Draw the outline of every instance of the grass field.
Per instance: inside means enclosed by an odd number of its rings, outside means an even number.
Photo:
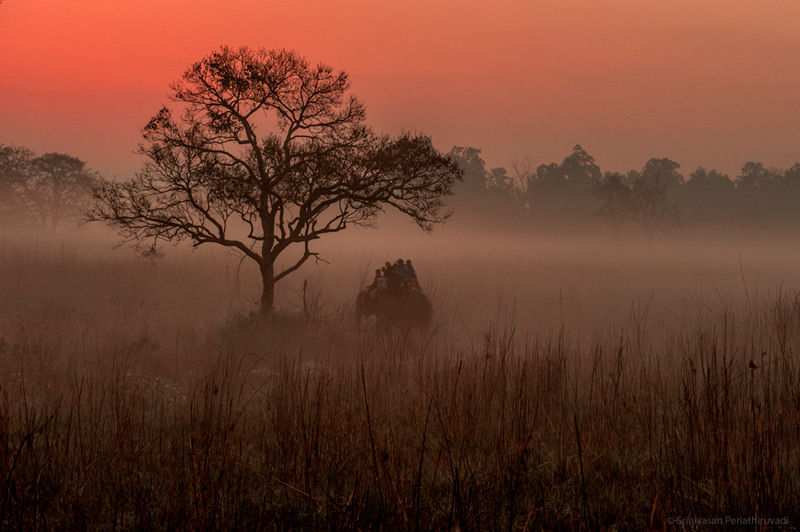
[[[787,518],[791,526],[800,525],[800,301],[800,252],[796,240],[778,237],[734,240],[674,238],[654,245],[548,236],[526,238],[444,233],[420,237],[410,230],[377,230],[325,242],[328,264],[304,267],[278,290],[279,313],[267,324],[249,313],[259,292],[255,268],[212,250],[172,249],[154,264],[87,234],[78,239],[45,241],[4,238],[0,266],[0,443],[2,484],[0,527],[21,530],[573,530],[705,529],[673,518]],[[433,330],[409,335],[353,327],[352,302],[371,269],[400,256],[413,259],[436,310]]]

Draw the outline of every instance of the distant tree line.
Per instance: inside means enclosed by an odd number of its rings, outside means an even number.
[[[92,197],[92,187],[98,183],[98,175],[87,168],[86,163],[72,156],[56,153],[49,153],[39,156],[24,147],[7,146],[0,144],[0,222],[5,226],[35,227],[44,232],[53,233],[66,223],[80,220]]]
[[[681,165],[667,158],[650,158],[642,168],[622,172],[604,172],[580,144],[559,163],[535,164],[527,157],[510,160],[510,170],[503,167],[487,169],[479,148],[454,146],[448,155],[463,171],[464,178],[456,186],[448,203],[455,208],[456,219],[477,221],[482,224],[498,223],[507,228],[552,227],[580,227],[603,222],[617,238],[625,228],[638,230],[649,240],[680,226],[686,227],[715,225],[733,228],[772,228],[800,224],[800,162],[784,170],[748,161],[734,178],[715,169],[698,168],[685,177],[680,171]],[[92,201],[92,192],[102,181],[97,173],[90,170],[83,160],[61,153],[37,155],[27,148],[0,144],[0,221],[4,226],[30,227],[52,233],[66,224],[81,221]]]
[[[680,171],[680,164],[667,158],[652,158],[640,169],[626,172],[603,172],[583,147],[577,144],[563,162],[537,165],[527,158],[511,160],[511,171],[501,167],[487,170],[479,149],[468,147],[454,147],[449,154],[464,170],[464,182],[457,185],[452,202],[462,219],[472,217],[488,222],[499,222],[505,225],[578,226],[604,221],[617,238],[626,226],[638,227],[648,240],[679,226],[720,225],[734,227],[760,227],[783,226],[788,222],[800,222],[800,162],[786,170],[765,167],[762,163],[748,162],[734,179],[716,170],[699,167],[686,178]]]

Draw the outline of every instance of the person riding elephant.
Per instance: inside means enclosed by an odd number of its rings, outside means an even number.
[[[403,259],[401,258],[394,262],[393,268],[396,275],[398,276],[399,280],[397,287],[397,291],[401,293],[406,293],[411,287],[408,276],[408,271]]]
[[[408,281],[412,289],[423,291],[420,284],[414,267],[410,259],[406,261],[406,264]]]
[[[417,275],[414,266],[413,267],[412,262],[410,259],[405,262],[405,264],[407,272],[407,278],[411,281],[417,280]]]
[[[408,270],[404,260],[401,258],[395,262],[395,270],[400,277],[403,282],[408,282]]]
[[[365,289],[366,292],[369,293],[371,298],[374,299],[378,289],[381,287],[381,283],[385,285],[385,281],[382,275],[381,269],[375,269],[375,277],[372,283],[367,287]]]
[[[387,279],[387,289],[391,292],[400,292],[401,285],[402,279],[396,268],[396,264],[392,266],[388,261],[386,262],[387,266],[385,270],[384,269],[384,274]]]

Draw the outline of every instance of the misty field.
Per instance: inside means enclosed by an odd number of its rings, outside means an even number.
[[[325,242],[324,263],[306,266],[277,287],[276,304],[282,309],[266,323],[253,314],[259,275],[233,257],[200,249],[169,248],[165,258],[151,262],[86,231],[73,239],[3,238],[0,262],[0,473],[3,477],[0,528],[23,530],[572,530],[701,529],[700,525],[676,524],[673,518],[786,518],[793,526],[800,521],[800,279],[800,244],[796,238],[702,235],[647,243],[544,235],[526,237],[471,234],[447,227],[431,236],[398,229],[361,231]],[[428,332],[381,331],[371,321],[355,327],[352,302],[376,266],[399,257],[412,258],[435,308],[434,325]]]

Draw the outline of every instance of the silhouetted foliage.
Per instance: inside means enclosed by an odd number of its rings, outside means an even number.
[[[539,165],[536,170],[535,180],[530,187],[531,194],[544,193],[559,193],[566,192],[570,194],[577,192],[587,193],[591,183],[601,178],[601,173],[593,158],[579,145],[575,145],[572,153],[563,160],[561,164],[555,163]]]
[[[643,168],[642,173],[645,179],[650,180],[654,179],[657,174],[659,180],[664,182],[668,190],[676,191],[678,187],[684,184],[684,178],[678,170],[681,165],[667,158],[650,158]]]
[[[785,172],[784,177],[786,183],[791,187],[800,187],[800,163],[795,163],[792,167]]]
[[[573,153],[566,157],[562,162],[561,169],[569,183],[576,189],[585,188],[595,181],[601,178],[602,174],[593,157],[589,155],[579,144],[574,146]]]
[[[495,168],[487,172],[479,149],[455,147],[449,152],[465,172],[466,182],[458,189],[459,207],[469,207],[466,211],[460,210],[459,219],[470,218],[469,211],[492,211],[494,222],[500,221],[505,228],[528,229],[535,226],[559,230],[585,228],[591,224],[590,213],[606,221],[616,238],[620,236],[627,222],[640,226],[649,241],[659,232],[668,232],[679,224],[687,227],[710,224],[719,227],[755,228],[762,227],[788,228],[787,222],[800,223],[800,162],[785,171],[766,167],[761,163],[747,162],[735,180],[715,169],[697,168],[686,180],[680,171],[680,164],[668,158],[650,158],[641,170],[602,173],[592,156],[580,145],[575,145],[572,152],[560,163],[534,164],[529,157],[512,158],[510,172],[503,168]],[[484,225],[489,217],[477,216],[474,220]]]
[[[91,199],[92,187],[98,180],[97,174],[87,169],[85,162],[65,154],[49,153],[38,157],[31,151],[21,147],[0,146],[0,211],[5,222],[22,225],[34,225],[43,230],[52,233],[65,222],[78,220]]]
[[[574,145],[573,152],[560,163],[542,164],[537,167],[535,174],[529,182],[526,192],[525,202],[534,218],[541,222],[560,218],[562,224],[568,221],[569,225],[584,223],[593,206],[591,200],[591,187],[593,182],[598,180],[602,175],[593,158],[579,145]]]
[[[547,165],[542,164],[537,167],[534,181],[529,189],[529,194],[533,196],[558,194],[565,191],[567,187],[567,178],[562,169],[560,164],[556,163],[552,163]]]
[[[6,146],[0,145],[0,218],[4,222],[12,222],[19,216],[18,209],[18,199],[17,195],[22,182],[26,179],[26,175],[31,161],[36,157],[31,151],[22,147]]]
[[[491,200],[507,207],[517,201],[515,187],[512,178],[508,174],[505,168],[500,167],[494,168],[486,175],[486,187],[488,195]]]
[[[615,238],[619,238],[622,227],[625,222],[634,219],[634,199],[631,189],[623,183],[625,176],[617,172],[606,172],[601,178],[592,180],[592,196],[598,200],[599,204],[597,215],[609,224],[614,234]]]
[[[758,189],[762,189],[779,180],[779,175],[777,171],[765,168],[762,163],[747,162],[743,166],[735,184],[737,188],[752,191]]]
[[[190,67],[172,87],[171,100],[185,105],[177,119],[166,106],[144,127],[142,152],[149,160],[135,178],[123,183],[105,181],[95,190],[95,203],[88,219],[108,222],[144,253],[157,253],[158,240],[177,241],[189,238],[195,246],[209,243],[231,248],[258,264],[262,278],[261,313],[270,313],[274,299],[274,285],[317,254],[310,248],[311,241],[353,225],[370,226],[386,205],[400,210],[426,231],[450,216],[443,202],[463,173],[451,159],[439,153],[426,136],[407,134],[394,138],[378,135],[365,125],[365,106],[351,94],[348,76],[323,64],[311,67],[306,59],[290,51],[223,47]],[[297,248],[301,254],[280,271],[275,271],[277,258]]]
[[[702,167],[698,167],[691,175],[681,188],[681,200],[682,211],[694,221],[707,223],[717,220],[726,221],[731,214],[733,194],[735,186],[732,180],[726,175],[719,172],[715,169],[708,171]]]
[[[691,191],[696,194],[713,198],[730,194],[735,185],[728,175],[722,174],[715,169],[708,171],[702,166],[690,174],[690,179],[685,182],[686,189]]]
[[[520,196],[516,184],[505,168],[499,167],[487,171],[483,160],[480,156],[481,150],[470,147],[462,147],[454,146],[449,153],[449,157],[464,171],[464,180],[456,186],[453,204],[456,211],[464,213],[463,217],[468,217],[472,213],[479,213],[480,223],[485,225],[498,218],[505,218],[521,210]]]
[[[461,207],[470,207],[474,209],[479,209],[484,201],[487,188],[485,163],[481,157],[481,150],[470,147],[464,147],[454,146],[447,155],[459,166],[463,173],[463,181],[455,187],[454,203]]]
[[[787,202],[788,198],[784,189],[784,180],[782,172],[774,168],[765,168],[763,163],[747,162],[742,168],[735,181],[737,218],[740,226],[759,228],[770,221],[784,217],[786,211],[796,210],[796,200]]]
[[[633,208],[632,219],[641,226],[648,241],[652,241],[658,232],[667,232],[674,228],[680,220],[679,210],[677,204],[669,201],[668,197],[669,181],[665,180],[658,171],[648,171],[646,166],[642,173],[628,174],[634,178],[630,187],[632,196]]]

